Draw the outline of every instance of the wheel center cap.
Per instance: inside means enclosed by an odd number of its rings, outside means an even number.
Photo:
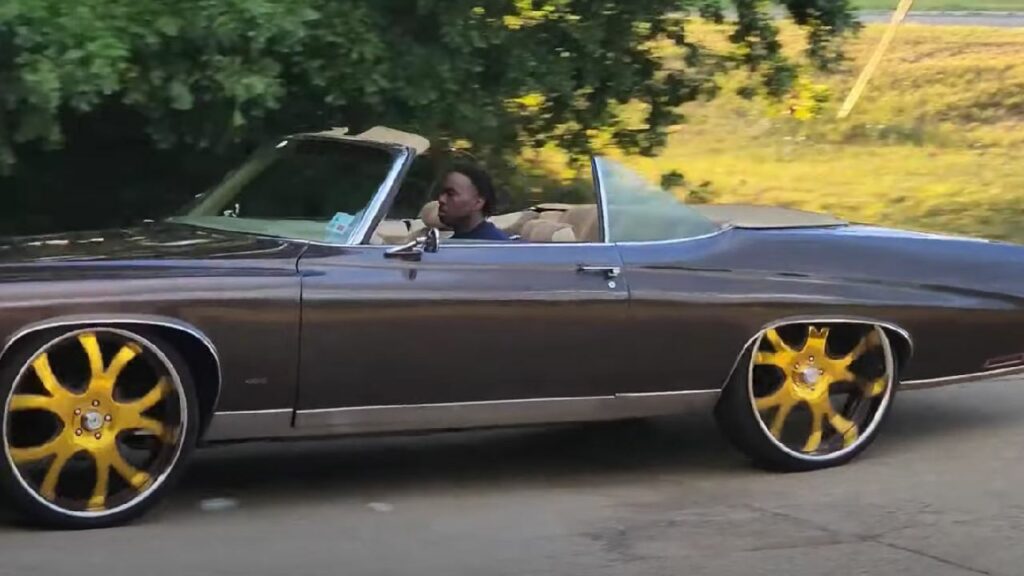
[[[808,367],[800,372],[801,378],[806,385],[810,386],[814,386],[818,381],[820,377],[820,373],[818,369],[812,367]]]
[[[103,417],[99,412],[91,411],[84,414],[81,420],[83,428],[88,431],[94,432],[100,429],[103,424]]]

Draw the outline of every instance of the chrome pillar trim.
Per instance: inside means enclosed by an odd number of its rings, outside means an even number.
[[[289,435],[292,429],[293,409],[276,409],[272,410],[227,412],[215,412],[206,432],[201,440],[212,442],[243,439],[280,437]]]
[[[383,214],[380,213],[382,209],[389,207],[389,201],[412,161],[413,156],[408,148],[399,148],[388,174],[374,195],[366,209],[366,215],[358,225],[350,237],[350,244],[357,245],[367,243],[372,233]]]
[[[1024,367],[1017,367],[960,375],[930,379],[912,380],[901,382],[899,386],[901,390],[923,390],[937,388],[946,386],[1015,376],[1024,375]]]
[[[598,165],[598,157],[591,157],[592,175],[596,192],[597,200],[600,206],[600,210],[602,237],[602,242],[608,243],[612,242],[610,238],[610,228],[607,195],[600,177],[600,171]]]

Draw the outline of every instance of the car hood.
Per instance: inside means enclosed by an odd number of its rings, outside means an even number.
[[[153,261],[219,259],[250,259],[265,256],[278,256],[288,243],[282,240],[194,227],[182,224],[157,223],[130,228],[72,232],[32,236],[0,238],[0,267],[85,262]]]

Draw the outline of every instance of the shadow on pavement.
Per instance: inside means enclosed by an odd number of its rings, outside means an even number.
[[[287,444],[260,444],[213,448],[202,452],[177,490],[180,495],[193,498],[254,496],[263,500],[307,494],[310,499],[364,494],[367,490],[390,493],[428,489],[435,486],[477,488],[513,484],[517,486],[573,484],[585,478],[588,483],[616,482],[630,476],[643,476],[699,470],[705,473],[746,467],[745,460],[727,445],[708,414],[698,414],[665,419],[464,432],[385,438],[355,438]]]

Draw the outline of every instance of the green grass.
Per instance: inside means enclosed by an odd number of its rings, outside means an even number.
[[[922,11],[931,10],[949,10],[953,11],[964,10],[989,10],[1024,11],[1024,0],[917,0],[914,4],[913,9]],[[898,5],[898,0],[855,0],[854,4],[861,9],[874,9],[878,10],[893,9]]]
[[[676,128],[663,152],[654,158],[632,157],[625,159],[655,182],[670,170],[682,173],[691,190],[707,182],[703,190],[712,203],[750,203],[787,206],[827,212],[852,221],[895,227],[1024,242],[1024,29],[906,25],[902,29],[850,119],[836,120],[836,111],[886,28],[882,25],[869,25],[848,47],[851,59],[843,72],[818,76],[785,101],[747,101],[735,95],[736,79],[726,79],[722,95],[711,102],[684,106],[688,122]],[[799,51],[802,35],[791,26],[784,29],[783,39],[789,51]],[[808,94],[827,92],[828,101],[816,109]],[[557,168],[559,158],[543,154],[529,164],[547,161]],[[724,37],[728,30],[691,29]]]

